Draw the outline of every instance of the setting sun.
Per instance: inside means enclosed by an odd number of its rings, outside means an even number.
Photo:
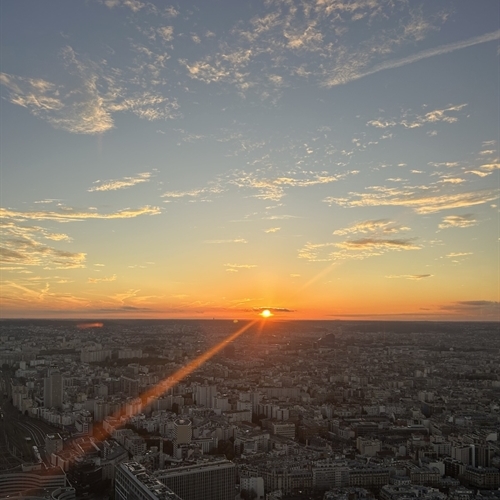
[[[272,313],[269,309],[264,309],[260,314],[263,318],[268,318],[274,315]]]

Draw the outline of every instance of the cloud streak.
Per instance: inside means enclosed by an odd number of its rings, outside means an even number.
[[[311,262],[325,262],[349,260],[363,260],[370,257],[379,256],[392,251],[420,250],[421,246],[415,244],[413,239],[395,239],[373,238],[360,238],[362,239],[348,240],[337,243],[333,242],[316,244],[312,243],[308,243],[298,251],[299,258],[305,259]]]
[[[144,215],[157,215],[161,213],[160,207],[149,206],[145,206],[140,208],[134,209],[129,208],[115,212],[105,214],[94,212],[79,211],[71,208],[62,209],[58,212],[54,211],[29,211],[23,212],[4,208],[0,208],[0,218],[8,218],[16,220],[49,220],[61,222],[81,221],[91,219],[124,219],[133,218]]]
[[[140,173],[135,177],[125,177],[119,180],[95,181],[94,184],[98,184],[87,190],[90,192],[101,191],[112,191],[121,189],[125,189],[144,182],[149,182],[151,177],[151,173],[146,172],[144,173]]]
[[[376,65],[371,68],[364,71],[349,73],[346,75],[337,75],[323,83],[324,86],[331,87],[348,83],[374,74],[384,70],[394,69],[429,58],[445,54],[476,45],[498,40],[500,39],[500,30],[495,31],[461,41],[443,45],[432,49],[425,50],[404,58],[390,60]]]
[[[477,222],[475,218],[474,214],[466,214],[464,215],[452,215],[444,217],[438,227],[441,229],[454,228],[464,228],[474,226]]]
[[[402,189],[377,186],[369,188],[369,191],[364,193],[350,193],[350,197],[337,198],[335,197],[329,197],[323,200],[329,204],[336,204],[345,207],[401,206],[410,208],[419,214],[429,214],[456,208],[461,208],[483,204],[497,199],[499,195],[498,190],[490,189],[458,193],[439,194],[439,193],[432,194],[432,189],[427,187],[406,187]]]
[[[433,275],[431,274],[416,274],[412,275],[392,275],[386,276],[386,278],[393,279],[407,279],[412,280],[419,281],[423,279],[433,277]]]
[[[225,239],[207,240],[203,241],[208,244],[224,244],[237,243],[241,243],[246,244],[247,240],[243,238],[238,238],[234,239]]]
[[[407,231],[411,228],[401,226],[390,220],[386,219],[379,219],[377,220],[368,220],[360,222],[346,228],[336,230],[332,233],[335,235],[343,235],[359,233],[365,234],[370,233],[393,234],[402,231]]]
[[[340,180],[351,174],[358,174],[357,170],[340,174],[332,175],[325,172],[318,172],[308,176],[304,175],[303,177],[287,175],[288,176],[265,177],[257,175],[253,173],[238,173],[235,179],[228,182],[242,188],[257,190],[259,192],[253,196],[262,199],[277,201],[284,197],[287,189],[300,187],[301,188],[319,185],[329,184]]]
[[[116,281],[117,277],[115,273],[114,275],[106,277],[100,278],[93,278],[89,277],[88,279],[88,283],[94,284],[96,283],[105,282],[109,282]]]

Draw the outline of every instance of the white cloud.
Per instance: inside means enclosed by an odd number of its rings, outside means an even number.
[[[113,113],[128,111],[143,119],[149,120],[170,119],[178,116],[179,105],[175,99],[170,99],[158,93],[142,89],[132,92],[123,87],[118,77],[122,72],[114,68],[109,68],[106,63],[98,64],[89,60],[82,62],[76,52],[69,46],[62,51],[62,57],[69,75],[72,79],[72,85],[59,85],[40,79],[33,79],[1,73],[0,83],[9,90],[7,99],[12,103],[26,108],[34,115],[48,122],[53,126],[75,134],[100,134],[114,128]]]
[[[397,119],[388,119],[380,118],[368,121],[366,125],[372,126],[378,128],[391,128],[397,126],[401,126],[408,129],[420,128],[426,124],[434,124],[438,122],[450,123],[456,123],[458,120],[457,113],[468,105],[464,103],[459,105],[449,105],[448,107],[441,109],[436,109],[423,114],[417,114],[406,111],[404,112],[402,117]],[[432,131],[427,134],[432,136],[437,135],[437,131]]]
[[[118,211],[105,214],[101,213],[79,211],[68,207],[63,208],[59,211],[18,211],[4,208],[0,208],[0,217],[4,218],[8,218],[20,221],[25,220],[51,220],[60,222],[81,221],[88,219],[121,219],[134,218],[143,215],[157,215],[161,213],[160,207],[147,206],[136,209],[129,208]]]
[[[168,6],[164,11],[166,16],[170,18],[174,18],[178,16],[179,15],[179,11],[172,6]]]
[[[452,215],[444,217],[438,227],[441,229],[451,228],[455,227],[460,228],[464,228],[474,226],[477,222],[474,214],[466,214],[462,215]]]
[[[487,172],[484,172],[476,170],[467,170],[469,171],[465,171],[465,173],[472,174],[481,177],[485,177],[491,175],[492,172],[491,171]]]
[[[224,264],[224,267],[226,267],[226,271],[231,272],[237,272],[241,269],[250,269],[258,267],[256,265],[248,264],[235,264],[227,263],[229,264]]]
[[[359,233],[366,234],[372,233],[387,234],[394,234],[403,231],[407,231],[411,228],[399,225],[392,221],[387,219],[379,219],[377,220],[368,220],[360,222],[346,228],[336,230],[332,233],[335,235],[343,235]]]
[[[489,172],[500,169],[500,162],[498,161],[493,162],[495,163],[484,164],[479,167],[479,168],[488,172]]]
[[[279,227],[271,227],[273,228],[269,228],[263,231],[266,233],[275,233],[281,230],[281,228]]]
[[[146,4],[137,0],[104,0],[104,4],[111,9],[118,6],[124,7],[128,8],[134,12],[138,12],[147,5]]]
[[[111,282],[116,280],[117,278],[116,274],[114,274],[111,276],[100,278],[93,278],[89,277],[88,279],[88,283],[92,283],[93,284],[103,282]]]
[[[94,184],[98,184],[87,190],[90,192],[99,191],[109,191],[123,189],[128,188],[140,183],[149,182],[152,173],[144,172],[146,173],[140,173],[135,177],[126,177],[122,179],[118,180],[99,181],[95,181]]]
[[[173,40],[173,36],[174,30],[173,26],[165,26],[158,28],[158,32],[161,37],[166,41],[171,41]]]
[[[494,189],[487,189],[476,191],[457,193],[449,193],[441,194],[430,187],[425,186],[413,187],[409,186],[402,188],[390,188],[382,186],[368,188],[368,192],[360,193],[349,193],[349,197],[338,198],[334,197],[328,197],[324,201],[329,204],[337,204],[344,207],[381,206],[401,206],[412,208],[416,213],[423,214],[428,214],[455,208],[462,208],[486,203],[497,199],[499,195],[498,191]]]
[[[190,198],[191,200],[195,199],[199,199],[202,201],[207,201],[210,195],[219,194],[223,192],[223,190],[219,185],[207,186],[209,187],[190,189],[192,190],[180,191],[168,191],[161,195],[161,197],[166,198],[170,201],[174,199]]]
[[[379,256],[392,251],[419,250],[421,247],[415,244],[413,239],[391,239],[370,237],[353,240],[348,240],[338,243],[323,243],[319,244],[307,243],[299,252],[298,257],[313,262],[321,262],[351,260],[362,260],[370,257]]]
[[[85,267],[86,254],[82,252],[72,252],[46,245],[40,240],[47,239],[54,241],[67,243],[70,239],[66,234],[52,233],[44,228],[36,226],[24,226],[12,221],[4,220],[0,225],[0,234],[2,243],[0,247],[0,262],[5,270],[25,272],[27,267],[39,267],[45,269],[68,269]]]
[[[333,175],[325,172],[313,173],[311,172],[303,173],[301,177],[297,176],[286,176],[264,177],[255,173],[236,172],[235,179],[228,181],[241,188],[247,188],[259,191],[254,197],[278,201],[285,195],[285,191],[289,188],[300,187],[306,187],[324,184],[329,184],[340,180],[344,178],[348,175],[358,173],[355,171]]]

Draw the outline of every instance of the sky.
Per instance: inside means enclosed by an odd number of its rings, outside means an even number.
[[[135,0],[19,0],[1,3],[0,144],[1,318],[253,318],[266,307],[279,319],[500,320],[500,218],[499,213],[500,163],[498,151],[500,136],[500,3],[496,0],[444,0],[437,2],[410,0],[185,0],[178,2]]]

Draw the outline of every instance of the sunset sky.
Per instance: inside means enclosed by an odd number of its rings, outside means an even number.
[[[499,320],[500,280],[499,242],[500,134],[500,2],[496,0],[469,1],[363,0],[186,0],[176,3],[140,0],[19,0],[1,3],[1,153],[1,317],[156,318],[251,318],[266,307],[281,319],[390,319]]]

